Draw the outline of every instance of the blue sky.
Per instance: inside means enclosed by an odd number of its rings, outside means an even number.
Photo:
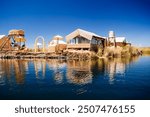
[[[146,46],[150,46],[150,0],[0,0],[0,4],[1,8],[0,13],[0,34],[7,34],[9,30],[14,29],[21,29],[25,30],[25,36],[27,40],[27,47],[33,47],[34,43],[36,37],[40,35],[44,37],[47,44],[51,40],[53,36],[58,34],[64,36],[64,37],[71,32],[78,28],[84,29],[95,33],[102,36],[108,36],[108,31],[111,30],[115,31],[116,36],[126,36],[127,40],[131,42],[135,45]]]

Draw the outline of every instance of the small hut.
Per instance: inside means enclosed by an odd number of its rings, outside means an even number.
[[[118,46],[123,47],[123,46],[130,45],[130,43],[128,44],[125,37],[117,37],[115,36],[115,32],[113,31],[109,31],[108,37],[107,46],[116,46],[114,47]]]
[[[124,37],[117,37],[115,38],[116,44],[116,46],[118,46],[122,47],[126,45],[126,38]]]
[[[62,37],[61,39],[60,36],[56,35],[58,36],[54,36],[51,42],[49,42],[48,48],[48,52],[61,52],[66,49],[66,45],[67,47],[66,41],[65,43],[62,39],[61,41]],[[59,37],[59,38],[58,39],[58,37]]]
[[[24,31],[22,30],[10,30],[8,34],[9,35],[4,36],[6,35],[1,35],[0,38],[0,50],[9,50],[7,51],[12,50],[22,50],[26,48],[25,45],[26,39],[24,37]]]
[[[25,44],[26,40],[24,37],[25,36],[25,32],[23,30],[19,30],[13,29],[14,30],[10,30],[8,36],[10,38],[12,47],[16,48],[17,49],[24,49],[25,48]]]
[[[10,30],[9,33],[10,36],[24,36],[24,31],[23,30],[19,30],[13,29],[14,30]]]

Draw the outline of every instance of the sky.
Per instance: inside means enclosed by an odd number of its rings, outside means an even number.
[[[51,41],[53,36],[58,35],[63,36],[65,41],[65,36],[73,31],[78,28],[93,32],[101,36],[107,37],[110,30],[114,31],[116,36],[124,36],[130,42],[134,45],[139,46],[143,46],[150,47],[150,0],[0,0],[0,35],[7,35],[9,30],[14,29],[23,29],[25,32],[25,37],[27,41],[26,43],[28,48],[33,48],[35,40],[37,36],[43,36],[47,45],[49,41]]]

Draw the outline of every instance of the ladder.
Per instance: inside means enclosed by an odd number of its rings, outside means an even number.
[[[4,40],[0,45],[0,49],[1,51],[9,39],[10,38],[6,36],[1,39],[5,39]]]

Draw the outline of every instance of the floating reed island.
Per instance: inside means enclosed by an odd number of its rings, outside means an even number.
[[[66,42],[64,41],[62,36],[58,35],[54,36],[48,44],[48,46],[47,47],[43,37],[42,36],[38,36],[35,40],[34,47],[34,49],[27,48],[26,45],[25,33],[24,30],[10,30],[8,34],[9,35],[0,35],[0,58],[5,59],[5,58],[10,59],[19,58],[34,58],[59,59],[89,59],[102,58],[109,57],[107,58],[121,57],[125,57],[138,56],[142,54],[142,49],[137,48],[132,46],[131,43],[127,42],[126,38],[124,37],[116,37],[114,32],[113,31],[109,31],[108,37],[106,37],[100,36],[94,33],[80,29],[77,29],[66,36]]]

